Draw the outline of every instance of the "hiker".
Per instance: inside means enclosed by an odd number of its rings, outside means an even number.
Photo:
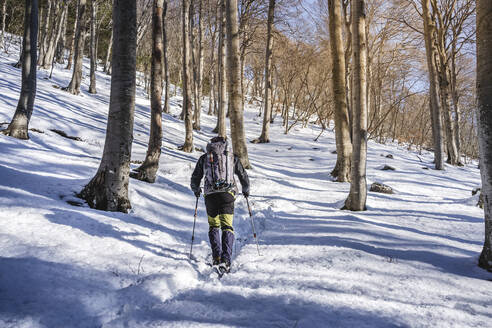
[[[202,177],[205,176],[204,185],[204,194],[209,226],[209,239],[212,250],[213,262],[213,266],[218,266],[225,271],[229,272],[231,263],[231,259],[234,240],[233,218],[234,210],[234,203],[238,190],[234,177],[235,173],[238,177],[242,187],[242,192],[246,199],[249,195],[249,178],[238,157],[231,152],[228,148],[228,142],[222,137],[213,137],[207,145],[207,152],[199,158],[191,178],[191,188],[197,198],[200,197],[201,191],[200,185]]]

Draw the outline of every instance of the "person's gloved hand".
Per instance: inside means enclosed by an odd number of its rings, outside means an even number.
[[[242,192],[244,196],[245,197],[247,197],[245,198],[249,197],[250,193],[249,195],[249,191],[244,191]]]
[[[197,189],[199,190],[195,190],[194,193],[197,198],[199,198],[201,194],[201,189]]]

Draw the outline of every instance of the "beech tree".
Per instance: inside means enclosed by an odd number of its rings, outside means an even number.
[[[273,47],[273,43],[272,32],[274,20],[274,12],[275,8],[276,0],[269,0],[268,14],[267,23],[267,36],[265,56],[265,73],[264,108],[264,115],[263,120],[262,131],[260,137],[254,142],[261,143],[269,143],[269,131],[271,119],[272,103],[271,95],[272,91],[271,79],[270,76]]]
[[[241,92],[240,60],[239,55],[238,15],[237,0],[226,0],[227,43],[228,49],[227,56],[228,74],[230,111],[231,115],[230,120],[232,142],[234,154],[238,156],[244,168],[251,168],[248,156],[244,129],[243,104]]]
[[[479,124],[480,167],[482,183],[482,191],[484,202],[485,226],[485,239],[483,248],[479,260],[479,266],[492,272],[492,140],[490,137],[492,134],[492,30],[492,24],[490,18],[492,11],[492,2],[488,0],[477,0],[477,14],[476,18],[477,32],[477,101]]]
[[[134,178],[151,183],[155,182],[161,153],[162,137],[162,101],[163,53],[163,22],[164,0],[154,0],[154,4],[152,24],[152,35],[153,45],[151,69],[151,118],[149,142],[146,157],[142,165],[135,170],[137,172],[130,174]]]
[[[168,0],[165,0],[163,10],[162,16],[163,26],[163,51],[164,77],[163,77],[165,85],[165,97],[163,110],[165,113],[169,113],[169,99],[170,93],[169,95],[170,89],[170,73],[168,55],[168,41],[167,22],[168,4]]]
[[[96,83],[97,56],[96,32],[97,26],[96,27],[97,19],[97,0],[91,0],[91,4],[90,9],[91,9],[90,22],[90,80],[89,93],[93,94],[97,94]]]
[[[5,49],[5,36],[4,38],[6,25],[7,8],[7,4],[8,0],[4,0],[2,6],[1,26],[2,30],[0,36],[0,48]]]
[[[183,110],[185,125],[185,142],[181,148],[184,152],[193,152],[193,114],[191,100],[192,102],[190,88],[191,88],[190,69],[190,55],[191,53],[190,49],[189,26],[189,20],[190,4],[189,0],[183,0],[182,7],[182,29],[183,51],[183,67],[182,71],[183,89]]]
[[[443,149],[443,144],[442,121],[437,88],[437,74],[434,59],[437,57],[435,45],[435,28],[434,23],[430,14],[430,0],[422,0],[422,5],[424,28],[424,33],[428,72],[429,76],[429,89],[430,105],[434,146],[435,170],[444,170]]]
[[[202,95],[203,91],[203,69],[204,63],[203,38],[204,40],[203,23],[204,18],[203,15],[203,0],[198,0],[198,22],[196,42],[191,42],[194,46],[194,50],[192,51],[194,79],[194,119],[193,128],[196,130],[201,130],[201,125],[200,123],[201,117]],[[195,35],[194,31],[190,34]]]
[[[83,57],[84,51],[86,23],[86,14],[87,0],[79,0],[78,11],[77,26],[75,34],[74,47],[74,65],[71,82],[69,84],[65,89],[67,91],[73,94],[78,95],[80,92],[80,88],[82,81]]]
[[[136,19],[136,2],[132,0],[113,0],[113,17],[114,41],[113,48],[111,90],[106,136],[102,160],[96,174],[80,193],[79,197],[86,200],[90,207],[102,210],[126,212],[132,207],[128,195],[129,176],[133,133],[136,81],[136,34],[137,30]]]
[[[335,168],[331,173],[339,182],[345,182],[350,181],[350,173],[352,150],[352,145],[350,137],[349,118],[346,98],[345,63],[342,35],[342,28],[341,5],[340,0],[328,0],[329,22],[330,44],[332,63],[332,86],[334,98],[335,114],[335,132],[337,155],[337,160]]]
[[[367,52],[365,15],[365,0],[354,0],[351,4],[352,36],[352,64],[353,66],[352,79],[353,128],[353,148],[351,172],[351,183],[349,196],[345,202],[345,208],[354,211],[362,211],[366,209],[367,188],[366,175],[367,135],[367,103],[366,94],[367,90],[366,86],[367,80]]]
[[[218,57],[217,73],[218,77],[218,81],[217,85],[218,91],[218,109],[217,126],[214,131],[220,136],[225,138],[227,135],[226,121],[227,105],[227,85],[226,62],[226,28],[225,5],[225,0],[220,0],[219,15],[219,21],[220,27],[219,34]]]
[[[24,30],[21,61],[22,59],[22,80],[21,91],[17,107],[11,122],[6,130],[2,131],[3,134],[20,139],[29,139],[28,128],[30,119],[32,115],[36,95],[37,59],[38,16],[38,0],[25,0],[24,26]]]

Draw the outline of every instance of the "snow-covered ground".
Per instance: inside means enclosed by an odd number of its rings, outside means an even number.
[[[491,327],[492,311],[491,275],[476,266],[483,241],[483,211],[476,207],[470,191],[481,183],[476,164],[460,168],[447,166],[444,172],[432,170],[432,154],[418,155],[399,146],[369,143],[368,166],[368,184],[376,181],[391,185],[397,192],[392,195],[369,192],[366,212],[339,211],[348,193],[349,185],[332,182],[329,173],[336,160],[334,137],[331,131],[323,133],[318,142],[312,141],[320,132],[319,127],[294,128],[289,135],[283,135],[279,120],[272,126],[271,144],[247,145],[253,169],[249,171],[252,184],[250,198],[259,238],[261,257],[252,236],[250,220],[244,198],[237,197],[235,225],[237,239],[232,273],[219,280],[206,264],[209,253],[206,214],[202,199],[199,206],[193,261],[189,257],[195,198],[189,188],[189,179],[200,152],[189,154],[176,150],[184,142],[184,125],[176,116],[180,111],[180,97],[171,98],[173,115],[164,115],[164,141],[158,179],[154,185],[131,180],[130,195],[133,208],[129,214],[109,213],[68,204],[97,170],[103,148],[111,78],[98,72],[98,95],[88,95],[87,77],[80,96],[74,96],[52,86],[66,86],[72,74],[61,67],[55,68],[52,80],[45,79],[50,72],[40,71],[35,109],[30,126],[44,132],[30,132],[30,141],[22,141],[0,135],[0,327],[372,327]],[[10,121],[16,107],[20,86],[20,71],[9,65],[17,59],[1,54],[0,59],[0,123]],[[150,113],[149,101],[139,88],[135,118],[133,160],[143,160],[147,146]],[[247,139],[259,136],[261,125],[255,105],[248,105],[245,116]],[[194,133],[196,146],[204,148],[216,121],[203,111],[202,131]],[[49,129],[59,129],[84,141],[75,141],[60,136]],[[384,163],[395,167],[396,171],[381,171]]]

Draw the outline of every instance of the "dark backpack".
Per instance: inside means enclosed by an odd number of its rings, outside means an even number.
[[[205,194],[230,191],[234,186],[234,159],[233,155],[229,150],[227,141],[222,138],[214,138],[207,144],[206,151],[207,149],[206,159],[204,164],[205,186]]]

